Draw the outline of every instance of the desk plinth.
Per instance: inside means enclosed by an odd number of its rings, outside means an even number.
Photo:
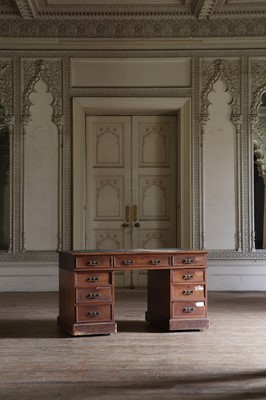
[[[72,251],[59,253],[59,308],[58,325],[69,334],[75,336],[88,335],[109,334],[117,332],[117,325],[114,319],[114,272],[124,270],[148,270],[148,289],[147,310],[145,314],[146,321],[167,331],[188,330],[200,330],[209,328],[209,321],[207,317],[207,251],[189,251],[170,249],[164,250],[148,250],[92,251]]]

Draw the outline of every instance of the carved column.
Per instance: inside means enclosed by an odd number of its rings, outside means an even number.
[[[11,60],[2,60],[0,63],[0,103],[3,107],[5,112],[4,121],[7,127],[8,131],[8,163],[7,167],[6,176],[8,180],[9,200],[8,208],[9,218],[9,242],[7,251],[12,253],[13,249],[14,236],[13,233],[13,183],[13,132],[14,128],[13,103],[13,78],[12,74],[13,66]],[[5,210],[0,210],[2,212]]]
[[[265,82],[266,70],[266,59],[258,58],[254,58],[250,60],[250,91],[251,95],[250,100],[250,112],[249,116],[250,128],[251,156],[252,167],[254,163],[254,157],[258,169],[259,175],[263,177],[265,187],[265,168],[266,144],[266,125],[265,118],[259,114],[259,108],[262,102],[262,95],[266,93],[266,86]],[[251,230],[251,250],[255,250],[255,229],[254,206],[254,181],[252,177],[251,194],[252,213]],[[265,189],[264,191],[264,215],[262,216],[263,220],[263,248],[266,248],[266,217]]]
[[[263,217],[263,249],[266,249],[266,175],[265,172],[263,176],[264,188],[264,200]]]

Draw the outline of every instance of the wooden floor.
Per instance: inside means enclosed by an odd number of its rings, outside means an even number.
[[[202,332],[178,332],[166,333],[151,327],[144,320],[144,313],[146,305],[146,292],[141,290],[116,291],[116,319],[118,323],[118,333],[107,336],[83,337],[73,338],[63,333],[56,325],[56,319],[58,312],[58,293],[0,293],[0,399],[39,400],[49,399],[56,400],[70,399],[75,400],[105,399],[116,400],[266,400],[266,292],[235,293],[215,292],[209,294],[209,316],[211,324],[210,329]]]

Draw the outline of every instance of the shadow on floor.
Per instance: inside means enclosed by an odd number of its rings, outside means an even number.
[[[0,320],[0,327],[1,325],[0,334],[0,338],[59,338],[70,337],[60,329],[57,325],[56,320],[25,320],[27,319],[19,320],[7,320]]]
[[[98,398],[106,400],[137,400],[141,399],[154,400],[260,400],[266,400],[266,384],[260,380],[266,378],[266,370],[253,373],[248,371],[243,373],[227,374],[200,375],[191,377],[166,378],[157,376],[152,379],[146,379],[141,375],[138,380],[116,381],[78,381],[78,375],[75,382],[62,381],[39,382],[18,384],[15,388],[10,385],[4,385],[0,398],[10,399],[15,400],[23,398],[44,400],[52,398],[56,400],[70,399],[73,400],[94,400]]]

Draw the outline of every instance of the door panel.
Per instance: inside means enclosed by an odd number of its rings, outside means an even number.
[[[86,247],[102,249],[176,247],[176,136],[175,117],[157,116],[126,117],[122,116],[95,116],[86,118],[86,158],[87,162],[86,171]],[[146,271],[127,271],[116,274],[116,285],[124,287],[141,287],[146,286]]]
[[[133,199],[133,203],[137,208],[137,223],[133,225],[133,248],[164,248],[176,246],[176,147],[176,124],[175,117],[163,116],[135,116],[132,121],[133,142],[132,161],[132,168],[134,172],[132,175],[133,187],[132,193]],[[146,286],[146,280],[147,274],[143,271],[133,271],[132,284],[135,287],[141,287]]]
[[[124,226],[125,222],[125,206],[131,203],[131,117],[97,116],[92,117],[87,117],[86,124],[86,159],[87,163],[86,170],[86,249],[109,249],[132,248],[131,237],[129,233],[129,227]],[[116,285],[124,287],[130,286],[131,278],[130,272],[116,272]]]

